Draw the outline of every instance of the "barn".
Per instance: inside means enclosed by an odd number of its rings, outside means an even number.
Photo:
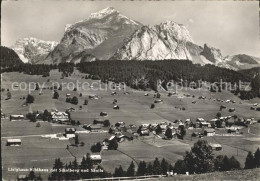
[[[6,146],[21,146],[21,139],[7,139],[6,144]]]

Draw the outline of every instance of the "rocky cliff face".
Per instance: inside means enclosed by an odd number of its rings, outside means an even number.
[[[26,38],[20,39],[11,47],[18,55],[23,62],[26,63],[38,63],[36,62],[40,59],[45,59],[48,54],[56,47],[58,43],[54,41],[48,41],[40,40],[36,38],[30,37],[31,38]]]
[[[72,62],[76,63],[100,60],[154,60],[177,59],[182,60],[186,59],[190,60],[194,63],[203,65],[210,64],[230,69],[236,70],[255,67],[260,65],[260,59],[246,55],[223,56],[220,50],[207,44],[202,47],[196,44],[193,40],[188,30],[181,24],[176,23],[172,21],[167,21],[158,25],[152,26],[145,26],[138,22],[128,18],[113,8],[109,7],[98,12],[91,14],[87,19],[79,21],[73,24],[66,25],[64,34],[59,44],[55,42],[48,42],[31,38],[22,39],[17,41],[13,48],[24,62],[41,63],[51,63]]]
[[[171,21],[167,21],[167,22],[157,25],[153,27],[145,26],[138,30],[129,38],[125,42],[122,47],[117,50],[117,51],[111,59],[126,60],[130,60],[134,59],[137,60],[152,60],[175,59],[191,59],[191,55],[186,48],[186,42],[193,42],[192,38],[187,30],[184,26]]]
[[[139,23],[128,18],[121,14],[113,8],[110,7],[102,10],[96,13],[92,13],[89,18],[78,22],[72,25],[67,25],[65,28],[65,32],[63,37],[59,45],[48,55],[47,59],[51,59],[54,63],[65,62],[69,62],[74,61],[74,58],[83,52],[86,52],[83,54],[89,54],[94,56],[99,59],[106,59],[113,54],[116,49],[122,45],[124,39],[132,34],[136,30],[143,26]]]

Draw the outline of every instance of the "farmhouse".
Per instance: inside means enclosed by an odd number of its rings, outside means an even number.
[[[20,121],[24,120],[24,115],[10,115],[10,121]]]
[[[129,140],[133,140],[133,135],[131,133],[125,132],[121,132],[123,133],[119,136],[116,137],[119,138],[121,140],[123,138]]]
[[[212,125],[208,122],[200,122],[200,126],[201,128],[206,127],[210,127]]]
[[[90,155],[90,160],[91,160],[93,164],[98,164],[102,162],[102,159],[100,154],[98,155]]]
[[[71,112],[75,112],[75,108],[71,107],[69,108],[67,108],[66,111]]]
[[[139,135],[144,136],[149,136],[149,130],[147,129],[143,129],[142,131],[141,129],[141,134]]]
[[[215,134],[215,130],[213,129],[205,129],[204,131],[204,135],[209,136],[214,136]]]
[[[230,107],[229,112],[235,112],[235,108],[231,108]]]
[[[64,123],[65,122],[69,122],[69,118],[67,113],[58,111],[53,111],[55,112],[51,112],[51,117],[52,121],[57,122]]]
[[[7,139],[6,144],[6,146],[20,146],[21,144],[21,139]]]
[[[76,129],[74,128],[66,128],[65,131],[65,137],[70,138],[76,137],[75,136]]]
[[[203,122],[205,120],[202,118],[198,118],[197,117],[196,122]]]
[[[108,115],[107,112],[100,112],[100,116],[107,116]]]
[[[1,114],[1,118],[5,118],[5,115],[2,111]]]
[[[154,103],[158,103],[162,104],[163,102],[163,100],[159,99],[158,99],[154,101]]]
[[[24,181],[28,180],[27,175],[18,175],[17,180],[18,181]]]
[[[89,99],[94,100],[92,99],[97,100],[99,99],[97,95],[91,95],[90,94]]]
[[[116,105],[112,108],[115,109],[119,109],[119,107],[120,106]]]
[[[222,150],[222,146],[219,144],[210,143],[209,145],[212,149],[213,150],[219,151]]]

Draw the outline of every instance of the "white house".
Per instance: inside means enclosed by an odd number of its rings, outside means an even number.
[[[24,120],[24,115],[10,115],[10,121],[20,121]]]
[[[20,146],[21,144],[21,139],[7,139],[6,144],[6,146]]]
[[[52,121],[57,122],[62,122],[60,123],[64,122],[68,122],[69,120],[68,114],[65,112],[55,111],[50,113],[52,114],[51,115]]]
[[[70,138],[74,138],[75,136],[76,129],[74,128],[66,128],[65,131],[65,137]]]
[[[215,134],[215,130],[213,129],[205,129],[204,132],[205,135],[208,136],[214,136]]]

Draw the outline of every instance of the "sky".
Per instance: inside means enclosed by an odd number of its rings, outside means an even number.
[[[18,38],[33,37],[45,40],[56,41],[60,41],[64,33],[64,28],[66,24],[72,24],[80,20],[85,19],[92,13],[103,9],[107,7],[113,7],[124,15],[145,25],[156,25],[167,20],[171,20],[186,26],[190,33],[195,43],[203,46],[204,43],[220,49],[223,55],[246,54],[260,57],[259,22],[259,5],[257,1],[164,1],[93,1],[71,0],[19,0],[17,1],[9,0],[2,1],[1,18],[1,45],[10,47]]]

